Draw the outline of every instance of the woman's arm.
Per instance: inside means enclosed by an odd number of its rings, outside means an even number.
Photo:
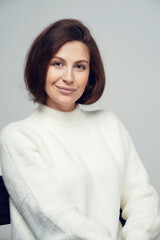
[[[123,138],[125,144],[126,156],[126,168],[124,177],[123,186],[121,197],[122,216],[126,221],[126,223],[122,230],[123,232],[124,239],[129,240],[149,240],[153,239],[159,235],[160,231],[160,224],[159,201],[158,194],[149,182],[148,175],[138,155],[130,135],[128,131],[121,121],[117,118],[120,131]]]
[[[36,145],[26,134],[26,129],[20,128],[15,129],[11,126],[5,127],[1,132],[0,136],[1,158],[2,174],[7,189],[17,209],[23,216],[32,231],[35,235],[37,239],[42,240],[46,239],[47,240],[56,239],[58,232],[63,235],[65,233],[70,239],[101,240],[110,240],[110,234],[106,227],[95,221],[80,213],[77,207],[71,203],[64,189],[61,187],[53,173],[45,164]]]

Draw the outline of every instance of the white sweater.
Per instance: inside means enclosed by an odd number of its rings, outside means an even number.
[[[29,117],[19,121],[10,123],[1,130],[0,137],[1,161],[2,175],[10,197],[11,227],[12,240],[115,240],[119,239],[134,240],[150,240],[158,236],[160,230],[159,211],[159,202],[158,195],[154,188],[150,185],[147,173],[136,151],[127,129],[116,114],[107,110],[85,111],[81,109],[79,103],[72,112],[63,112],[51,108],[43,104],[39,104],[35,110]],[[119,211],[122,207],[122,215],[126,222],[125,226],[122,228],[119,221]]]

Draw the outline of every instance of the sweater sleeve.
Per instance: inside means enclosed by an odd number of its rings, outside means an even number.
[[[123,235],[123,239],[128,240],[151,240],[156,238],[160,233],[160,224],[159,201],[158,194],[151,184],[150,184],[148,175],[146,170],[141,160],[140,159],[130,135],[127,129],[119,118],[117,118],[119,127],[125,146],[126,166],[124,175],[124,179],[122,189],[121,200],[122,216],[126,221],[126,223],[122,230]]]
[[[34,142],[26,135],[26,129],[21,128],[5,127],[0,134],[0,145],[2,174],[6,187],[13,202],[20,213],[28,224],[31,230],[35,235],[37,239],[41,240],[45,239],[45,240],[62,239],[76,240],[80,239],[89,240],[110,240],[110,233],[106,227],[95,220],[90,219],[86,216],[80,213],[77,207],[71,203],[65,191],[57,180],[55,175],[45,163],[44,159],[41,156],[38,148]]]

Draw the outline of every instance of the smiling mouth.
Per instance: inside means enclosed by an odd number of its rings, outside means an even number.
[[[57,88],[66,90],[71,91],[75,91],[75,89],[69,88],[58,86],[56,86]]]
[[[72,93],[76,90],[74,89],[61,87],[56,86],[59,91],[63,94],[66,94],[67,95]]]

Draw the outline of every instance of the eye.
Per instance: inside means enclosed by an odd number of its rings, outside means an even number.
[[[80,69],[84,70],[86,67],[83,65],[79,64],[78,63],[77,68]]]
[[[53,65],[55,66],[59,66],[57,67],[63,66],[61,64],[63,63],[60,62],[54,62]]]

